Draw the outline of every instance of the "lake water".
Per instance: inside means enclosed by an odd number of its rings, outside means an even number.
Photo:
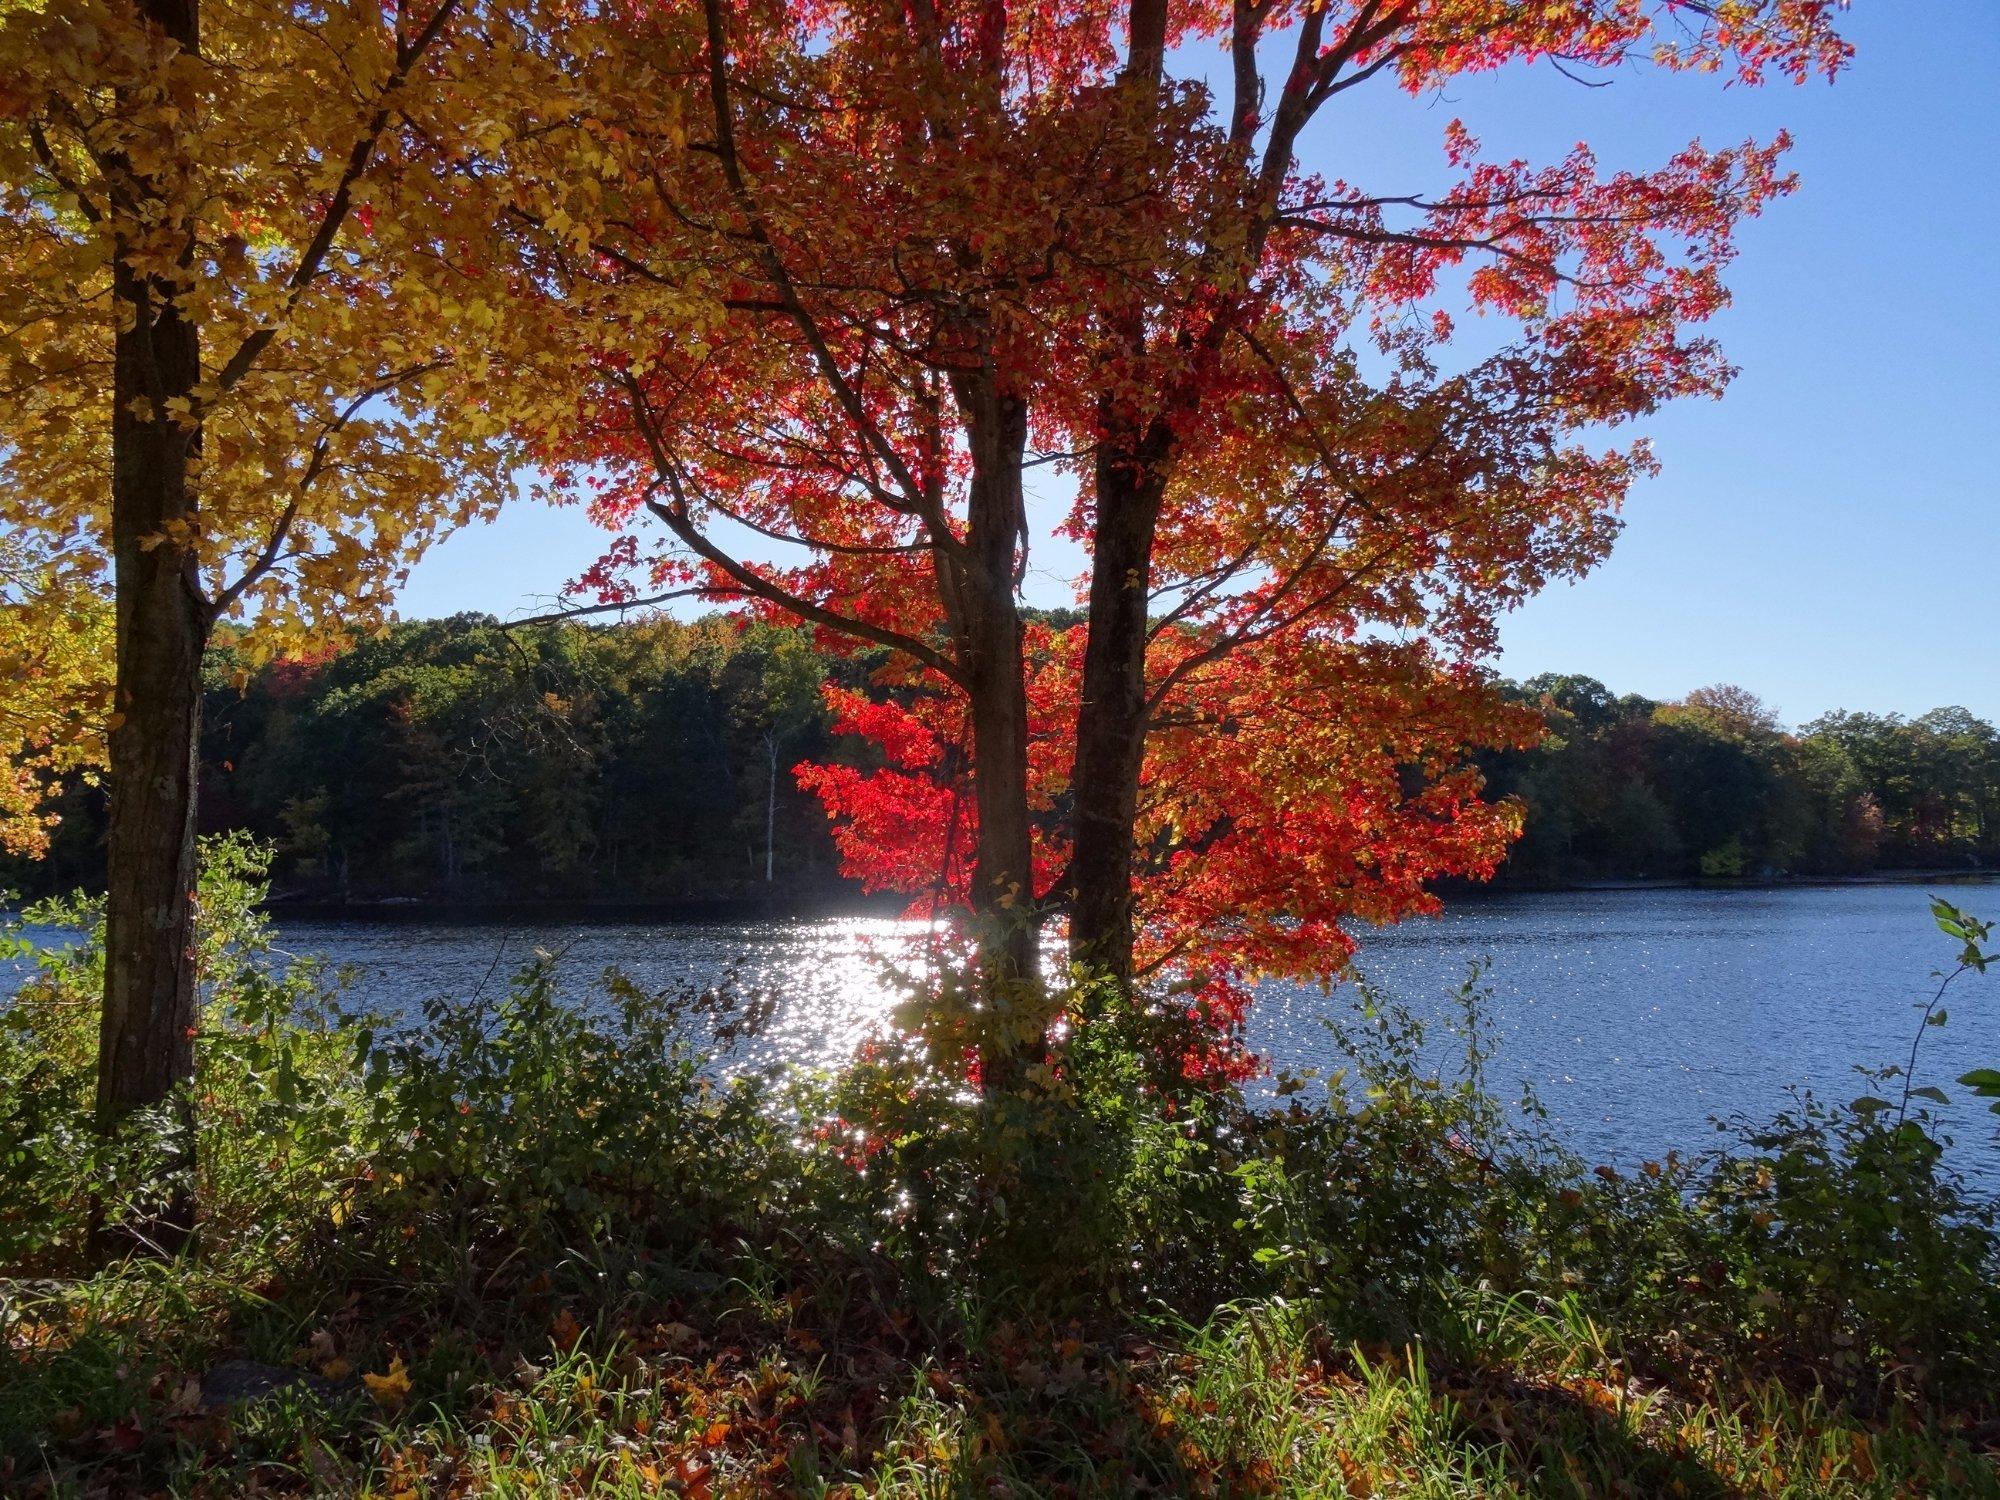
[[[1591,1158],[1622,1163],[1714,1142],[1711,1115],[1770,1115],[1797,1084],[1843,1100],[1865,1091],[1852,1066],[1902,1060],[1950,947],[1927,914],[1932,888],[1976,914],[2000,915],[2000,882],[1737,890],[1631,890],[1461,897],[1443,917],[1363,932],[1359,964],[1375,985],[1427,1015],[1451,1014],[1446,998],[1475,960],[1488,959],[1486,1022],[1498,1050],[1488,1081],[1508,1095],[1532,1082],[1562,1135]],[[745,989],[769,988],[779,999],[771,1025],[750,1049],[754,1060],[836,1061],[884,1019],[893,998],[879,967],[914,931],[893,919],[857,918],[718,924],[571,923],[515,926],[279,918],[283,946],[354,967],[354,1000],[405,1015],[427,996],[495,993],[537,946],[557,954],[562,989],[583,997],[608,965],[649,986],[713,983],[730,972]],[[1277,1067],[1338,1064],[1323,1016],[1354,1013],[1355,992],[1266,984],[1248,1032],[1252,1048]],[[1971,1067],[2000,1065],[2000,974],[1964,976],[1946,999],[1951,1022],[1926,1036],[1917,1080],[1946,1086]],[[2000,1183],[2000,1145],[1983,1104],[1957,1104],[1955,1158],[1970,1175]]]

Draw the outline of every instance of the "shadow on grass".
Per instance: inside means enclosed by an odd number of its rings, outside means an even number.
[[[1713,1468],[1713,1458],[1684,1452],[1645,1407],[1628,1407],[1612,1387],[1588,1379],[1566,1385],[1525,1379],[1517,1372],[1485,1366],[1445,1371],[1432,1384],[1433,1395],[1451,1415],[1453,1436],[1461,1447],[1481,1452],[1525,1494],[1539,1496],[1674,1496],[1694,1500],[1717,1500],[1743,1492]]]
[[[762,1271],[747,1278],[670,1270],[610,1296],[575,1272],[488,1275],[483,1299],[423,1296],[406,1287],[304,1287],[276,1298],[239,1297],[228,1314],[198,1329],[142,1298],[93,1302],[53,1288],[13,1300],[0,1353],[0,1494],[195,1492],[215,1494],[350,1491],[456,1493],[518,1483],[540,1493],[818,1494],[856,1488],[976,1494],[1188,1494],[1214,1492],[1214,1482],[1136,1397],[1129,1356],[1068,1326],[999,1323],[972,1334],[958,1315],[918,1317],[884,1294],[881,1267],[815,1276],[811,1293]]]
[[[1689,1425],[1685,1398],[1663,1391],[1638,1397],[1574,1362],[1553,1375],[1532,1359],[1485,1357],[1470,1348],[1354,1351],[1294,1313],[1230,1310],[1199,1327],[1163,1319],[1004,1317],[972,1297],[915,1293],[882,1261],[827,1266],[738,1257],[691,1267],[615,1271],[577,1261],[539,1270],[503,1257],[448,1286],[389,1277],[312,1282],[195,1307],[151,1298],[14,1300],[0,1364],[0,1493],[38,1495],[147,1492],[632,1495],[1219,1496],[1467,1493],[1536,1496],[1881,1495],[1865,1436],[1755,1432],[1756,1418]],[[1995,1494],[1959,1451],[1933,1444],[1901,1463],[1934,1493]],[[217,1409],[216,1371],[255,1360],[266,1393]]]

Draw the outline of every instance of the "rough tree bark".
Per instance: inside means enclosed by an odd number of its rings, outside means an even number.
[[[1124,988],[1133,981],[1135,828],[1147,725],[1145,669],[1154,548],[1172,432],[1163,418],[1137,424],[1113,394],[1099,400],[1100,438],[1094,465],[1095,509],[1084,665],[1071,781],[1073,817],[1069,896],[1071,960]],[[1158,119],[1168,12],[1164,0],[1130,0],[1128,57],[1119,82],[1144,120]],[[1132,355],[1142,354],[1147,336],[1142,319],[1127,313],[1119,335]]]
[[[170,279],[134,273],[122,253],[114,270],[115,335],[111,529],[116,605],[116,688],[108,751],[110,814],[107,843],[106,964],[96,1096],[98,1127],[108,1133],[136,1110],[167,1104],[193,1075],[196,1007],[193,931],[195,760],[200,710],[200,664],[210,625],[190,545],[196,503],[190,463],[200,449],[200,431],[175,420],[165,403],[190,396],[201,375],[198,329],[177,308]],[[141,0],[141,15],[190,52],[198,43],[197,0]],[[154,1222],[133,1227],[153,1244],[171,1250],[192,1231],[192,1196],[183,1184]],[[112,189],[126,223],[153,189],[143,174],[114,171]],[[178,1133],[182,1168],[192,1164],[192,1128],[183,1103]]]
[[[1073,841],[1070,874],[1070,948],[1073,961],[1123,987],[1133,980],[1133,881],[1140,781],[1147,729],[1145,665],[1154,544],[1164,483],[1162,439],[1120,442],[1107,422],[1107,436],[1096,461],[1096,513],[1085,653],[1072,777]]]
[[[1017,569],[1025,529],[1023,475],[1028,416],[1025,400],[995,390],[989,375],[958,381],[958,394],[971,440],[973,464],[965,548],[947,555],[940,573],[946,614],[957,640],[970,702],[977,832],[971,899],[975,921],[981,999],[991,1014],[1011,1019],[1020,1034],[1004,1024],[988,1045],[983,1072],[994,1088],[1018,1087],[1022,1073],[1045,1055],[1045,1009],[1040,974],[1028,793],[1028,733],[1023,624],[1016,599]]]

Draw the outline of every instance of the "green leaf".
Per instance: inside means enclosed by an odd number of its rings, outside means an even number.
[[[1949,1104],[1950,1100],[1946,1094],[1934,1085],[1916,1088],[1911,1090],[1912,1096],[1922,1098],[1933,1101],[1939,1104]]]
[[[1963,1086],[1969,1088],[1982,1097],[1992,1097],[2000,1094],[2000,1071],[1993,1068],[1980,1068],[1969,1071],[1957,1080]]]
[[[1873,1096],[1862,1096],[1853,1100],[1850,1107],[1858,1113],[1871,1114],[1889,1109],[1893,1106],[1888,1100]]]

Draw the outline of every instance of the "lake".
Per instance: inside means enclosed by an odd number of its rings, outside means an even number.
[[[1375,985],[1427,1015],[1451,1014],[1447,998],[1474,961],[1488,959],[1486,1023],[1498,1050],[1488,1081],[1508,1096],[1532,1082],[1562,1135],[1593,1159],[1625,1163],[1714,1142],[1710,1115],[1770,1115],[1797,1083],[1842,1100],[1865,1091],[1852,1066],[1902,1060],[1950,948],[1926,910],[1933,888],[1976,914],[2000,915],[2000,882],[1912,885],[1482,894],[1457,899],[1443,917],[1363,932],[1359,965]],[[771,1026],[750,1048],[751,1060],[837,1061],[884,1018],[892,1000],[878,967],[915,929],[884,918],[674,924],[565,922],[546,926],[278,918],[283,946],[354,967],[354,1000],[404,1015],[426,996],[496,993],[537,946],[556,953],[564,992],[583,997],[608,965],[650,987],[723,978],[779,996]],[[1266,983],[1248,1032],[1253,1049],[1277,1067],[1338,1064],[1322,1016],[1353,1013],[1355,992]],[[2000,974],[1961,978],[1946,1001],[1951,1023],[1926,1037],[1917,1082],[1946,1086],[1973,1066],[2000,1066]],[[2000,1183],[1999,1122],[1980,1105],[1958,1104],[1956,1160],[1970,1175]]]

